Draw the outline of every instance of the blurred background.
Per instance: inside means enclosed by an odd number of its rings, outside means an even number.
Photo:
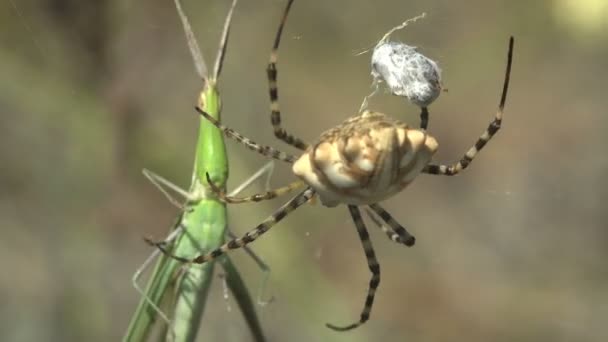
[[[369,228],[384,273],[370,322],[355,331],[340,334],[326,329],[325,322],[344,324],[358,319],[370,276],[360,244],[346,208],[303,207],[252,246],[272,268],[269,291],[278,299],[258,312],[270,341],[608,341],[608,307],[607,152],[608,2],[601,0],[504,1],[386,0],[296,1],[287,26],[279,60],[279,80],[284,126],[311,142],[324,130],[357,113],[362,98],[370,92],[370,54],[354,55],[371,46],[390,28],[425,11],[427,17],[392,36],[414,46],[439,63],[447,91],[431,107],[430,131],[441,144],[435,159],[447,163],[458,159],[486,127],[496,110],[503,77],[508,36],[516,36],[514,63],[503,128],[465,173],[454,178],[423,175],[404,192],[383,204],[418,238],[414,249],[391,243],[378,229]],[[189,183],[198,124],[193,108],[201,84],[196,75],[172,1],[11,0],[0,3],[0,264],[0,341],[115,341],[121,338],[139,299],[130,278],[152,250],[141,240],[142,236],[164,237],[177,212],[140,173],[146,167],[187,188]],[[294,152],[273,138],[269,117],[265,66],[284,0],[242,1],[237,6],[229,49],[220,85],[224,99],[223,122],[257,141]],[[234,302],[223,300],[221,282],[216,281],[205,314],[200,340],[250,341],[249,332]],[[212,62],[229,0],[183,1],[208,62]],[[231,207],[231,229],[246,232],[287,199]],[[266,160],[229,140],[232,188],[264,164]],[[401,98],[380,93],[371,100],[371,107],[417,125],[418,109]],[[232,253],[254,293],[262,273],[242,251]],[[277,186],[294,179],[288,166],[278,164],[272,182]]]

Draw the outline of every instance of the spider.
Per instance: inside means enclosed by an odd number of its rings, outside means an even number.
[[[197,107],[198,113],[228,136],[254,151],[271,158],[292,164],[292,170],[299,179],[287,185],[273,190],[247,197],[230,197],[207,175],[209,186],[222,201],[229,203],[255,202],[270,199],[304,187],[303,191],[284,204],[271,215],[244,236],[231,240],[214,250],[191,259],[172,255],[160,244],[155,244],[162,252],[185,263],[204,263],[220,256],[230,250],[241,248],[254,241],[299,207],[315,198],[319,199],[324,206],[333,207],[343,204],[347,206],[363,247],[371,274],[366,299],[358,321],[343,327],[327,323],[327,327],[339,331],[347,331],[358,327],[369,319],[376,290],[380,282],[380,269],[360,208],[364,208],[374,221],[379,221],[371,215],[377,215],[386,225],[380,226],[391,240],[409,246],[414,246],[415,238],[388,213],[378,203],[402,191],[420,173],[451,176],[459,173],[468,167],[478,153],[500,128],[508,89],[513,52],[514,38],[510,36],[505,74],[499,106],[494,118],[484,132],[458,162],[448,165],[430,163],[438,147],[437,141],[426,132],[424,116],[421,129],[417,129],[379,112],[366,111],[321,134],[316,143],[310,144],[287,132],[281,124],[281,113],[279,107],[276,64],[281,36],[289,12],[294,0],[288,0],[274,40],[267,69],[272,124],[275,137],[304,152],[298,157],[283,152],[272,147],[260,145],[222,124]]]

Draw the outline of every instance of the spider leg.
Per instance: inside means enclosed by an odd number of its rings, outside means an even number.
[[[421,109],[420,118],[421,121],[420,125],[420,129],[423,130],[427,130],[428,126],[429,116],[428,108],[426,107],[422,107]]]
[[[326,326],[331,329],[338,331],[347,331],[358,327],[364,323],[369,319],[373,304],[376,290],[380,282],[380,267],[377,261],[373,247],[366,227],[358,207],[353,205],[348,206],[352,218],[355,224],[366,256],[369,269],[372,274],[364,307],[361,313],[359,321],[349,325],[342,327],[327,323]]]
[[[201,264],[214,259],[224,254],[230,250],[241,248],[254,241],[266,232],[285,217],[299,207],[308,201],[315,193],[313,189],[307,188],[282,206],[274,213],[252,230],[248,232],[242,237],[231,240],[219,247],[205,254],[203,254],[191,259],[173,255],[161,244],[155,244],[153,241],[145,240],[150,244],[155,246],[159,249],[166,255],[184,263],[194,263]]]
[[[206,175],[207,181],[215,195],[222,201],[226,203],[235,203],[258,202],[265,200],[269,200],[288,193],[301,187],[305,185],[302,181],[299,180],[291,183],[285,186],[250,196],[245,197],[241,197],[231,196],[227,195],[225,191],[218,186],[211,180],[210,176],[207,172]]]
[[[293,164],[297,159],[297,157],[283,152],[269,146],[259,145],[250,139],[223,125],[214,118],[197,106],[195,109],[207,120],[223,132],[226,136],[234,139],[248,148],[267,157]]]
[[[264,297],[266,287],[271,271],[270,267],[248,246],[244,246],[243,249],[254,261],[262,271],[263,275],[258,291],[257,299],[258,305],[264,306],[270,303],[274,300],[274,295],[267,299],[263,299]],[[182,221],[183,213],[179,215],[179,216],[174,229],[166,239],[162,240],[154,240],[144,237],[144,241],[150,245],[166,248],[172,242],[183,232],[187,230],[187,228]],[[160,248],[153,252],[140,268],[137,270],[132,278],[132,284],[141,295],[145,297],[145,294],[137,282],[142,273],[145,269],[151,263],[153,259],[162,249]],[[146,300],[161,316],[165,321],[169,322],[169,320],[163,312],[146,296]],[[235,239],[237,236],[228,229],[227,230],[227,234],[231,239]],[[166,249],[163,253],[167,254]]]
[[[512,36],[509,41],[509,45],[506,70],[501,98],[500,100],[499,107],[494,119],[472,147],[465,153],[461,160],[456,163],[451,165],[429,164],[424,168],[422,172],[429,174],[453,176],[457,174],[469,166],[477,154],[495,134],[500,129],[502,120],[503,112],[506,100],[510,76],[512,61],[514,39]]]
[[[281,125],[281,115],[280,111],[277,78],[277,68],[276,64],[278,57],[278,50],[283,29],[290,9],[293,2],[293,0],[289,0],[283,14],[283,16],[279,25],[271,52],[268,65],[266,70],[268,79],[271,115],[271,121],[275,136],[286,143],[301,150],[306,150],[309,145],[299,138],[286,132],[286,131]]]
[[[412,235],[401,225],[385,210],[381,206],[377,204],[372,204],[368,206],[371,210],[371,212],[368,208],[368,214],[371,219],[384,231],[391,240],[395,242],[404,244],[409,247],[413,246],[416,240],[414,236]],[[376,217],[374,213],[384,221],[386,225],[382,224]]]

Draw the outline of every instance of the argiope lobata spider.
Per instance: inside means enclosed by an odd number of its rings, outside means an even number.
[[[343,204],[347,205],[363,246],[369,269],[372,274],[364,307],[358,321],[346,326],[326,325],[331,329],[345,331],[358,327],[369,319],[376,290],[380,281],[380,268],[359,208],[364,207],[369,214],[377,215],[387,226],[382,228],[392,241],[410,246],[414,246],[415,238],[377,203],[403,190],[420,173],[454,176],[468,167],[478,153],[500,128],[510,77],[514,39],[510,38],[504,82],[498,110],[489,126],[459,161],[450,165],[434,164],[430,161],[438,146],[437,141],[422,128],[416,129],[378,112],[366,111],[323,133],[315,144],[311,145],[288,133],[282,126],[278,99],[277,72],[276,64],[281,35],[293,0],[288,0],[274,42],[267,70],[271,107],[271,120],[275,136],[286,143],[303,151],[299,157],[282,152],[272,147],[259,145],[248,138],[221,124],[198,107],[197,111],[225,134],[262,155],[292,164],[292,170],[300,179],[286,186],[263,193],[241,198],[227,196],[207,174],[207,181],[218,197],[228,203],[239,203],[260,201],[277,197],[299,188],[306,188],[282,206],[260,224],[240,238],[234,239],[214,250],[191,259],[170,255],[178,260],[189,263],[203,263],[218,257],[230,250],[240,248],[254,241],[293,211],[316,196],[327,208]],[[169,255],[162,245],[156,244],[158,248]]]

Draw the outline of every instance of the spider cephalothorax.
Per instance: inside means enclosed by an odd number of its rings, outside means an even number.
[[[369,319],[376,290],[380,281],[380,270],[361,211],[362,207],[373,220],[381,223],[381,228],[392,241],[409,246],[414,246],[415,238],[377,203],[401,191],[420,173],[453,176],[465,170],[481,150],[500,128],[508,89],[514,40],[510,38],[504,82],[498,110],[490,124],[467,152],[456,163],[445,165],[431,163],[431,159],[438,146],[437,141],[425,131],[429,112],[422,107],[420,130],[380,113],[368,111],[347,120],[342,124],[323,133],[316,144],[311,145],[287,132],[281,125],[281,115],[279,107],[276,65],[281,34],[293,0],[288,1],[275,38],[267,69],[270,97],[271,121],[275,137],[303,152],[299,157],[278,150],[272,147],[260,145],[237,132],[223,125],[200,108],[196,108],[203,118],[218,128],[227,136],[236,140],[252,150],[265,156],[291,164],[293,172],[300,179],[285,186],[263,193],[241,198],[227,196],[224,188],[217,186],[207,174],[208,184],[216,195],[227,203],[255,202],[273,198],[304,187],[303,191],[284,204],[266,219],[240,238],[234,239],[215,249],[195,257],[182,257],[171,255],[162,244],[154,244],[162,251],[183,262],[203,263],[216,258],[230,250],[240,248],[254,241],[295,210],[317,195],[325,206],[346,205],[353,220],[364,250],[371,276],[366,300],[358,321],[345,326],[327,325],[331,329],[343,331],[358,327]]]
[[[437,141],[424,131],[411,128],[406,124],[377,112],[366,111],[360,115],[349,119],[342,124],[323,133],[317,143],[309,147],[293,165],[293,173],[315,190],[324,205],[331,207],[341,204],[362,205],[380,202],[401,191],[415,178],[430,161],[438,146]]]

